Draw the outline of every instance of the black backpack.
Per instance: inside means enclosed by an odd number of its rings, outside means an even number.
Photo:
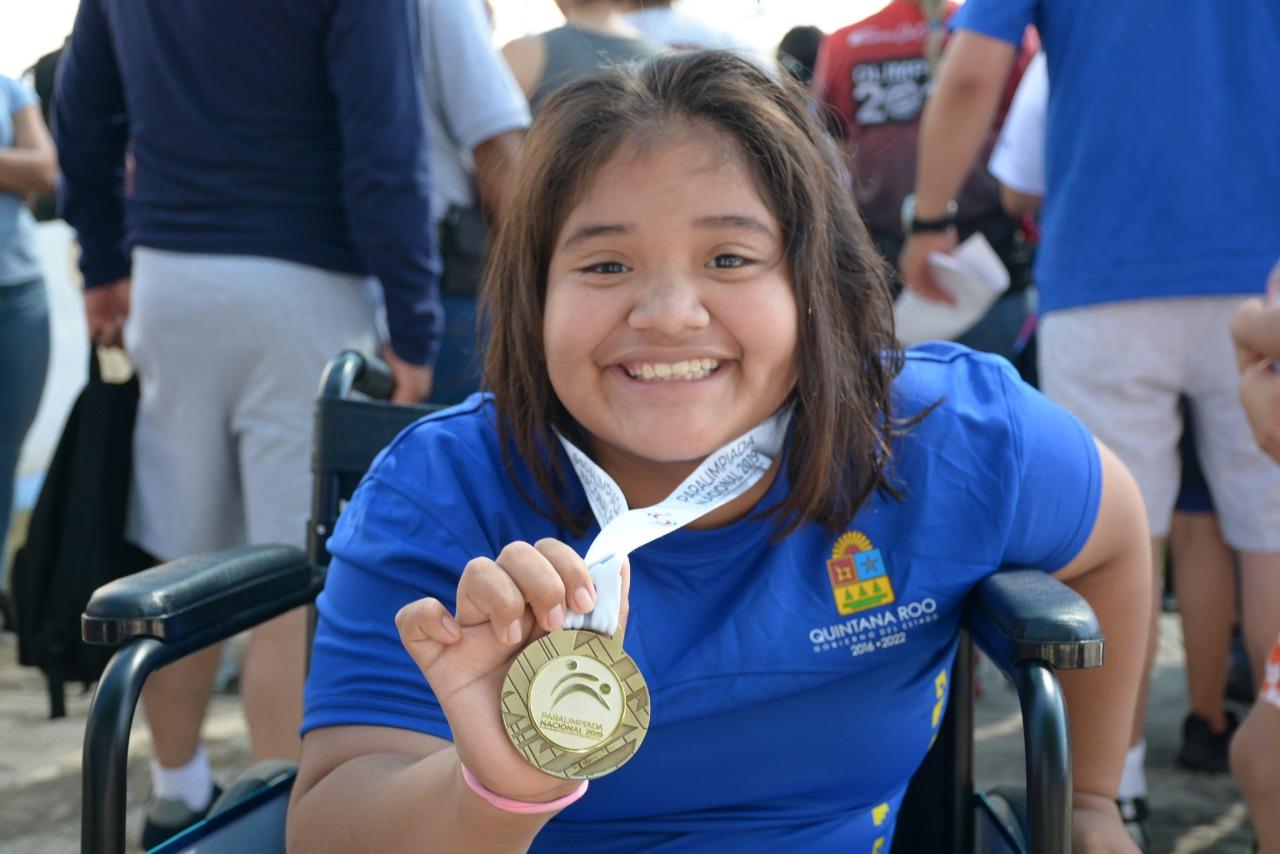
[[[52,120],[57,68],[65,47],[60,47],[55,50],[40,57],[28,71],[32,87],[40,99],[41,109],[46,126],[52,128]],[[34,217],[39,223],[59,219],[57,208],[57,190],[36,195],[32,205]]]
[[[154,560],[122,539],[131,469],[132,436],[139,392],[137,376],[122,384],[104,383],[91,346],[89,380],[70,412],[31,517],[26,543],[16,554],[11,576],[11,615],[18,638],[19,663],[42,669],[47,680],[52,718],[65,717],[65,684],[71,682],[92,683],[99,678],[114,649],[81,642],[80,616],[94,590],[110,581],[153,565]]]

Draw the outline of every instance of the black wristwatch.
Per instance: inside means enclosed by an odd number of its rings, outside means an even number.
[[[943,217],[935,219],[918,219],[915,214],[916,204],[916,194],[909,194],[903,200],[901,214],[903,231],[908,234],[932,232],[943,232],[956,227],[958,208],[957,204],[954,200],[947,202],[946,213]]]

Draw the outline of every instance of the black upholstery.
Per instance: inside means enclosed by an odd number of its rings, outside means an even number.
[[[269,603],[289,598],[308,599],[319,589],[313,568],[299,549],[285,546],[264,546],[227,550],[179,559],[139,574],[118,579],[95,591],[82,617],[82,636],[87,643],[118,645],[133,637],[148,636],[172,643],[223,625],[242,614],[251,603]]]
[[[1038,660],[1060,669],[1099,667],[1102,662],[1103,638],[1097,619],[1089,605],[1070,589],[1037,569],[999,571],[976,588],[967,602],[964,623],[976,642],[997,664],[1008,663],[1002,669],[1020,662]]]

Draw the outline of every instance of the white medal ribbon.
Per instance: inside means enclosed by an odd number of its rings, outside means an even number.
[[[621,607],[621,569],[623,560],[636,549],[686,525],[744,494],[764,476],[780,453],[793,407],[786,406],[761,424],[712,453],[662,502],[646,508],[628,509],[624,495],[614,480],[582,451],[557,433],[584,490],[601,531],[584,556],[598,597],[594,609],[585,615],[569,611],[564,622],[564,629],[586,629],[611,637],[617,630]]]

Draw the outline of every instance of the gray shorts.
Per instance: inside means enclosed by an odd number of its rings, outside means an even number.
[[[310,487],[309,460],[314,399],[325,362],[347,347],[375,353],[377,298],[373,280],[266,258],[193,254],[138,248],[134,252],[131,310],[123,333],[141,381],[141,399],[135,429],[133,475],[126,534],[131,541],[161,560],[246,544],[304,544]]]
[[[1280,552],[1280,467],[1257,448],[1237,395],[1238,374],[1229,329],[1230,319],[1243,297],[1207,297],[1117,302],[1050,313],[1042,319],[1038,332],[1040,385],[1046,395],[1079,417],[1132,471],[1146,502],[1152,537],[1167,536],[1180,481],[1181,463],[1178,446],[1183,429],[1178,397],[1186,395],[1194,417],[1196,449],[1225,541],[1238,551]]]

